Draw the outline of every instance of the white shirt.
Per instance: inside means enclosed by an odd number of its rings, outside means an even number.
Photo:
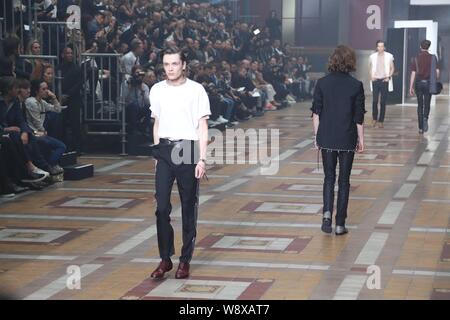
[[[211,114],[208,95],[202,85],[187,78],[184,84],[177,86],[170,85],[165,80],[157,83],[151,88],[150,95],[150,100],[152,117],[159,119],[158,136],[161,138],[174,139],[199,140],[198,130],[199,126],[199,120],[204,117],[208,119]]]
[[[391,63],[394,61],[394,57],[391,53],[387,52],[384,52],[384,60],[385,74],[389,76]],[[374,77],[376,73],[376,69],[378,61],[378,52],[374,52],[376,53],[371,54],[369,59],[371,63],[371,71],[372,77]],[[389,81],[388,87],[388,91],[391,92],[393,91],[393,83],[392,76]],[[371,91],[373,91],[372,81],[371,80],[370,85]]]
[[[134,65],[140,65],[139,60],[132,51],[130,51],[121,58],[121,62],[123,70],[127,75],[131,75],[132,69]]]

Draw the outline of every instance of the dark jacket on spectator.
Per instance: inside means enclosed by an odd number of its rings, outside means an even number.
[[[9,109],[3,97],[0,96],[0,124],[4,127],[11,127],[15,126],[20,128],[22,133],[27,132],[32,133],[31,129],[28,125],[24,116],[21,106],[20,102],[17,98]]]

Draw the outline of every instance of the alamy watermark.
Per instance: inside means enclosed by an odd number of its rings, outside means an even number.
[[[260,174],[265,175],[276,175],[279,169],[279,142],[280,134],[279,129],[228,129],[223,132],[216,129],[209,129],[209,135],[210,143],[207,149],[207,165],[222,165],[241,164],[260,165]],[[199,148],[192,148],[191,143],[181,143],[172,148],[171,159],[174,164],[187,164],[199,158]]]

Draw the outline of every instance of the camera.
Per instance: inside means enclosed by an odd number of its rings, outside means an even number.
[[[136,86],[141,85],[143,82],[143,78],[145,74],[145,72],[143,71],[139,71],[132,75],[132,77],[130,78],[128,83],[131,85]]]

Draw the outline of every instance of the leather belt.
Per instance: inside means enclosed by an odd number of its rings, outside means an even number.
[[[185,141],[191,141],[189,140],[180,139],[176,140],[172,140],[164,138],[160,138],[159,141],[160,144],[165,145],[174,145],[179,144]]]

